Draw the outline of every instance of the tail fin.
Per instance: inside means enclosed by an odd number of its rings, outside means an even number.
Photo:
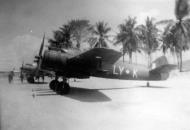
[[[156,60],[151,63],[151,70],[153,70],[160,67],[161,66],[168,64],[167,58],[164,56],[162,56],[156,59]]]
[[[160,75],[160,79],[162,80],[166,80],[169,76],[169,73],[173,70],[177,68],[177,65],[172,64],[168,64],[168,62],[165,56],[162,56],[160,57],[153,62],[152,61],[150,73],[152,76],[153,78],[155,74],[159,75],[158,74]]]

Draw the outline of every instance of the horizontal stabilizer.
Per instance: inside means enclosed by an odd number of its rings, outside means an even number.
[[[156,59],[156,60],[151,63],[151,69],[154,70],[155,68],[159,68],[161,66],[169,64],[168,63],[167,58],[164,56],[162,56]]]
[[[177,65],[171,64],[165,64],[167,65],[163,65],[154,69],[149,72],[153,73],[169,73],[173,70],[177,69]]]

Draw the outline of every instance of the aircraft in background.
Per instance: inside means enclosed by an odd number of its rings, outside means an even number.
[[[44,35],[40,49],[39,54],[38,56],[35,56],[35,59],[33,64],[26,64],[22,63],[22,67],[20,69],[20,75],[24,76],[26,79],[28,83],[35,83],[35,80],[38,80],[39,83],[39,80],[41,77],[44,83],[44,77],[47,76],[51,77],[54,76],[54,73],[47,70],[42,70],[38,67],[37,63],[38,65],[40,61],[39,60],[41,56],[42,58],[42,52],[44,44],[45,35]]]
[[[168,64],[166,57],[163,56],[155,60],[151,65],[151,69],[149,69],[145,66],[136,64],[129,64],[128,62],[124,62],[119,60],[122,55],[121,52],[116,51],[112,49],[100,48],[94,48],[79,54],[74,50],[69,50],[61,51],[53,50],[49,49],[45,50],[43,56],[41,54],[38,60],[37,65],[40,70],[46,70],[55,72],[55,78],[49,84],[50,89],[55,91],[60,94],[68,94],[70,91],[70,87],[68,83],[68,78],[73,78],[86,79],[92,77],[90,76],[96,77],[113,79],[134,80],[157,81],[162,80],[166,80],[169,76],[170,71],[176,68],[176,65]],[[41,47],[40,51],[42,53],[43,43]],[[57,80],[62,77],[62,81]],[[149,82],[147,82],[147,86],[149,86]]]
[[[43,81],[44,83],[44,78],[45,76],[52,77],[53,77],[54,73],[53,75],[53,72],[51,72],[40,70],[37,72],[37,65],[33,64],[23,64],[21,68],[20,69],[20,77],[22,74],[25,79],[26,77],[27,82],[30,83],[35,83],[36,80],[39,82],[40,77]]]

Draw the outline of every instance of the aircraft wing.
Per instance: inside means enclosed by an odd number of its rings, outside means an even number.
[[[81,73],[84,71],[88,73],[93,73],[95,71],[107,71],[105,70],[109,68],[107,67],[113,64],[120,58],[122,54],[119,52],[112,49],[100,48],[94,48],[90,50],[89,50],[74,57],[72,57],[67,60],[68,66],[68,70],[77,71]]]
[[[100,48],[94,48],[81,54],[71,58],[71,59],[68,60],[72,60],[79,61],[84,59],[89,60],[101,58],[102,61],[112,64],[116,62],[122,55],[121,52],[116,51],[112,49]]]

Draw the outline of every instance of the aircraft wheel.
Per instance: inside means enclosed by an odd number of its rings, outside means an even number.
[[[64,82],[60,82],[59,85],[58,89],[58,93],[62,95],[68,94],[70,92],[70,88],[69,84]]]
[[[49,84],[50,89],[54,90],[55,92],[57,88],[57,87],[59,83],[60,82],[56,80],[52,80]]]
[[[34,83],[35,82],[34,77],[28,77],[27,80],[28,83]]]

